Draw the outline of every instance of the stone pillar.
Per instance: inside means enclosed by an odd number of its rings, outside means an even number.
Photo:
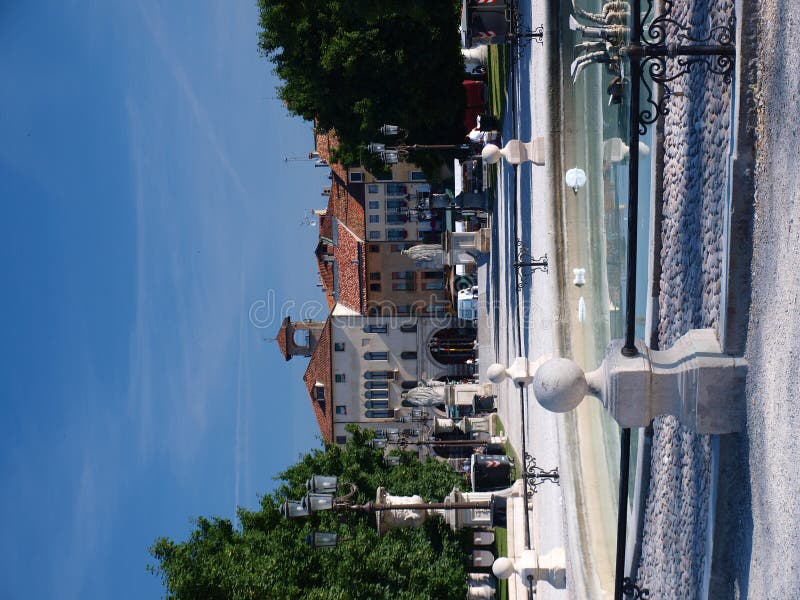
[[[492,571],[499,579],[508,579],[516,574],[525,587],[536,587],[537,582],[545,581],[557,589],[566,589],[566,558],[563,548],[555,548],[540,557],[534,549],[527,549],[522,552],[519,558],[513,561],[506,557],[499,557],[493,564]]]
[[[723,434],[739,431],[743,428],[745,413],[744,399],[747,364],[743,358],[723,354],[714,329],[690,330],[668,350],[659,351],[651,350],[641,341],[637,341],[638,355],[631,357],[622,356],[623,340],[615,340],[608,346],[604,360],[598,369],[587,374],[572,360],[561,358],[545,361],[538,368],[532,382],[537,401],[545,408],[554,412],[572,411],[587,395],[596,396],[615,420],[624,428],[645,427],[659,414],[675,415],[685,427],[702,434]],[[495,383],[510,375],[521,385],[528,381],[531,365],[525,358],[518,358],[513,364],[521,370],[524,362],[525,370],[516,377],[513,369],[506,369],[501,365],[491,365],[488,376]]]
[[[502,149],[493,144],[486,144],[483,149],[481,154],[483,160],[489,164],[498,163],[501,157],[511,164],[516,165],[530,161],[537,165],[545,165],[545,141],[543,137],[539,137],[529,142],[523,142],[515,139],[509,140]]]

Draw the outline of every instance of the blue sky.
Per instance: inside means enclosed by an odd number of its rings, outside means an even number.
[[[314,147],[310,124],[288,116],[275,94],[271,65],[257,53],[257,13],[254,0],[235,2],[86,2],[0,2],[0,181],[3,282],[0,309],[4,339],[0,369],[0,507],[6,520],[0,541],[3,585],[0,598],[136,598],[161,596],[160,581],[145,572],[148,546],[161,535],[184,539],[190,530],[190,518],[201,514],[233,517],[235,506],[257,507],[258,493],[272,489],[274,474],[319,440],[301,381],[305,360],[283,361],[273,341],[285,302],[323,299],[317,291],[313,259],[314,230],[299,225],[307,209],[320,207],[328,172],[305,162],[284,162],[285,156],[303,156]],[[260,327],[248,317],[255,305]]]

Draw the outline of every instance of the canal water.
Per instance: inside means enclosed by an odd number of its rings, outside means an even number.
[[[629,94],[625,93],[620,104],[610,104],[606,90],[614,75],[601,64],[590,64],[574,81],[569,68],[577,53],[573,46],[583,41],[579,33],[570,31],[565,24],[562,33],[563,145],[564,169],[578,168],[586,172],[586,185],[574,192],[567,188],[562,214],[566,242],[563,250],[568,276],[560,293],[567,322],[567,343],[563,353],[589,371],[598,367],[610,340],[624,337],[625,294],[627,278],[628,157],[619,161],[622,144],[627,145],[629,132]],[[577,513],[571,537],[583,541],[586,593],[613,596],[619,475],[620,429],[596,400],[588,400],[564,419],[562,431],[575,473],[575,500],[586,509]],[[652,151],[639,158],[637,279],[636,294],[636,336],[644,337],[647,289]],[[590,12],[600,13],[601,1],[584,0],[578,5]],[[648,150],[653,146],[649,134],[641,139]],[[579,274],[585,274],[585,283],[580,286]],[[634,465],[636,448],[632,448]]]

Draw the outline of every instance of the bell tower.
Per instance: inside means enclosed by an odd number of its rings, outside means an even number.
[[[276,340],[283,356],[288,361],[294,356],[301,356],[310,357],[314,351],[324,328],[325,322],[306,320],[308,321],[292,322],[288,315],[283,321],[281,327],[276,336]]]

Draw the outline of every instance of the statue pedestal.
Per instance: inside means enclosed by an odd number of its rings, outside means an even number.
[[[482,228],[476,231],[462,232],[445,232],[443,236],[443,248],[444,252],[443,263],[448,266],[475,264],[477,255],[489,252],[491,247],[491,230],[487,228]]]

